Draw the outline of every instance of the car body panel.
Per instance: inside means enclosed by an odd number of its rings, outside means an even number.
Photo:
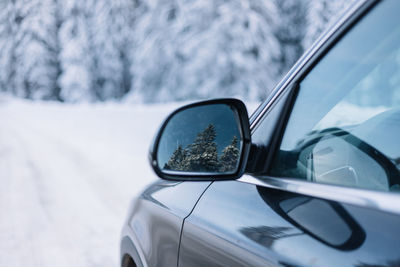
[[[192,183],[172,182],[159,180],[148,187],[137,199],[133,200],[125,226],[122,232],[122,241],[126,236],[131,240],[135,247],[139,259],[133,259],[137,265],[150,266],[176,266],[182,225],[184,218],[188,216],[192,210],[200,196],[205,190],[209,186],[210,182],[196,182]],[[121,254],[121,260],[125,256]],[[132,254],[131,257],[136,257]]]
[[[398,252],[400,248],[400,216],[393,214],[363,207],[335,202],[308,196],[235,181],[213,183],[204,194],[189,217],[185,221],[182,235],[179,266],[266,266],[270,265],[301,266],[347,266],[396,265],[400,264],[400,257]]]

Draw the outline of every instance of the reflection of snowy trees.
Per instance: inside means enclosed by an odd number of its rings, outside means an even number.
[[[256,227],[245,227],[241,229],[240,228],[240,232],[250,239],[261,245],[269,248],[272,247],[273,243],[277,240],[291,236],[295,235],[297,234],[293,234],[289,233],[294,229],[290,227],[280,227],[258,226]]]
[[[239,149],[238,148],[238,140],[236,136],[234,136],[230,145],[223,149],[222,154],[220,158],[220,165],[221,163],[220,171],[222,172],[226,172],[230,171],[235,170],[240,153]]]
[[[215,141],[217,134],[214,125],[211,124],[197,135],[193,143],[184,148],[180,145],[178,147],[173,153],[168,162],[165,164],[164,169],[180,171],[201,172],[224,172],[235,171],[240,153],[238,147],[238,140],[236,136],[233,137],[231,144],[226,147],[222,150],[222,155],[218,157],[217,145]]]
[[[274,84],[318,35],[328,22],[347,1],[326,1],[318,0],[308,1],[286,0],[261,1],[255,0],[206,0],[200,1],[166,0],[116,0],[112,1],[102,0],[71,1],[51,0],[13,0],[0,2],[0,90],[25,98],[64,101],[92,101],[127,98],[132,101],[153,102],[223,96],[238,96],[252,100],[260,100],[271,90]]]

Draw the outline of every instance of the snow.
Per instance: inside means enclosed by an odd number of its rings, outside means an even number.
[[[91,102],[126,98],[133,102],[148,103],[239,95],[243,98],[255,101],[263,99],[303,52],[338,14],[354,0],[312,0],[308,1],[284,0],[263,1],[253,0],[211,0],[195,1],[173,0],[100,0],[92,1],[70,0],[15,0],[0,2],[0,89],[22,98],[34,99],[61,100],[68,102]]]
[[[183,103],[178,103],[158,105],[96,104],[63,105],[50,102],[28,102],[6,99],[0,100],[0,116],[1,120],[0,141],[0,266],[118,266],[119,258],[119,234],[131,199],[142,190],[144,186],[157,179],[150,168],[147,158],[149,144],[159,125],[168,113]],[[257,104],[252,104],[249,109],[254,110]]]

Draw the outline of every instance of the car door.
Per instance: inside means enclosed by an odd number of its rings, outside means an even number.
[[[179,266],[396,266],[400,265],[400,198],[398,193],[400,182],[400,143],[397,139],[400,134],[400,23],[397,13],[400,8],[400,1],[387,0],[379,2],[371,1],[359,4],[354,12],[317,47],[313,47],[313,56],[306,55],[264,106],[257,112],[252,124],[252,147],[246,175],[237,181],[215,182],[206,190],[189,217],[184,221],[179,252]]]

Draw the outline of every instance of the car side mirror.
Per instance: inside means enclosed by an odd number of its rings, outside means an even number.
[[[250,148],[251,139],[248,115],[245,105],[242,101],[235,99],[219,99],[195,103],[179,108],[167,117],[156,136],[150,150],[150,164],[159,177],[167,180],[194,181],[232,180],[240,177],[244,172]]]

